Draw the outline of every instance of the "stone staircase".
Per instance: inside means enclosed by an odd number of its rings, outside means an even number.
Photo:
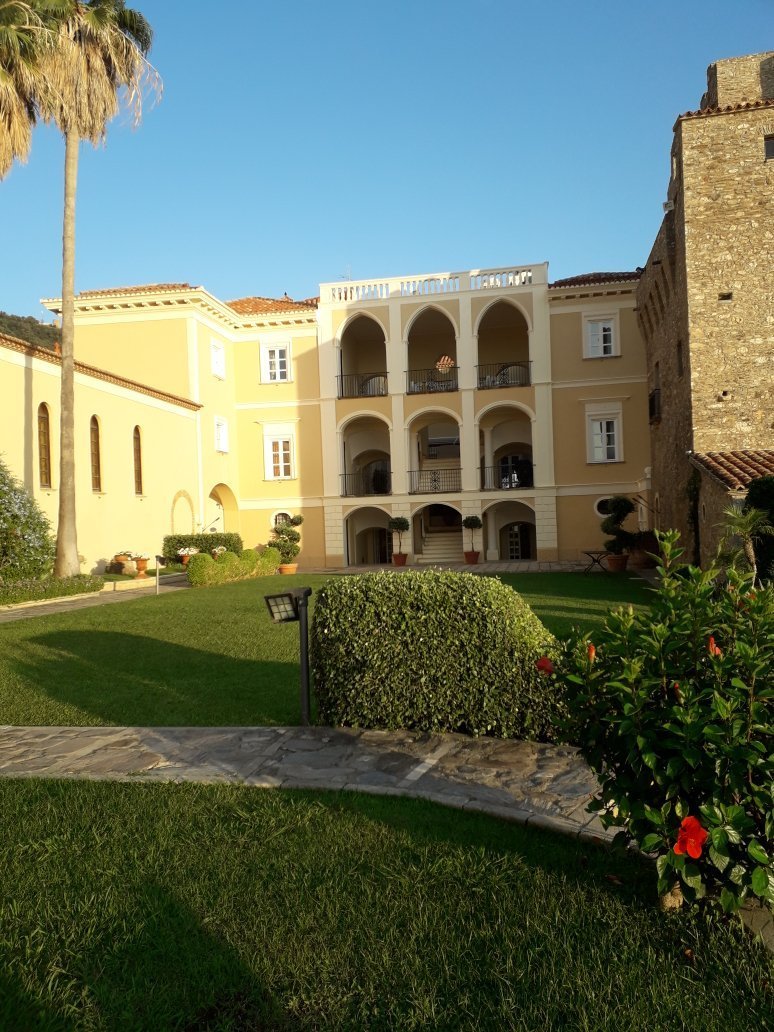
[[[430,531],[425,538],[423,554],[415,556],[417,563],[433,565],[437,564],[464,563],[462,530],[458,529],[453,531]]]

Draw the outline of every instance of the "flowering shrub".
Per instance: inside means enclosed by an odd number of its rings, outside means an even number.
[[[199,554],[199,549],[193,546],[184,546],[179,548],[177,554],[179,556],[191,556]]]
[[[751,894],[771,905],[774,895],[774,589],[751,590],[751,577],[729,569],[725,584],[718,583],[719,571],[680,567],[676,532],[661,535],[662,559],[660,583],[649,611],[634,613],[631,608],[615,611],[593,642],[579,641],[567,649],[565,678],[570,686],[571,734],[600,780],[600,795],[590,808],[601,812],[603,824],[622,827],[623,835],[657,857],[659,891],[664,894],[678,886],[687,900],[716,897],[726,912],[734,912]]]
[[[53,563],[54,549],[49,521],[22,485],[12,477],[6,466],[0,460],[0,584],[24,579],[39,578],[50,572]]]

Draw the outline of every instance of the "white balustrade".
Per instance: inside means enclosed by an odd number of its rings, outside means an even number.
[[[322,303],[340,304],[383,301],[396,297],[402,298],[452,295],[465,291],[475,291],[526,287],[547,282],[547,266],[543,264],[536,267],[529,266],[506,268],[481,269],[459,272],[429,274],[402,278],[392,278],[376,281],[344,281],[320,285]]]

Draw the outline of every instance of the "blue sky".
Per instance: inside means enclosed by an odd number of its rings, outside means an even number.
[[[552,279],[594,270],[630,269],[644,262],[659,224],[668,176],[671,130],[677,113],[699,106],[707,65],[716,59],[774,48],[773,0],[572,3],[560,0],[528,6],[512,0],[395,0],[391,3],[244,2],[223,9],[202,0],[136,0],[157,34],[151,56],[164,81],[164,96],[134,132],[125,116],[111,123],[105,149],[83,145],[78,196],[76,289],[186,280],[226,299],[252,294],[306,297],[323,281],[549,261]],[[63,141],[53,129],[36,129],[31,159],[0,183],[0,310],[42,316],[39,298],[60,294]]]

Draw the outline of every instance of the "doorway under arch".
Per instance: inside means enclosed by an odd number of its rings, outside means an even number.
[[[239,511],[236,497],[231,489],[226,485],[221,483],[213,487],[209,495],[209,502],[213,503],[216,511],[212,516],[212,504],[208,506],[204,528],[207,532],[211,530],[230,533],[239,531]]]

